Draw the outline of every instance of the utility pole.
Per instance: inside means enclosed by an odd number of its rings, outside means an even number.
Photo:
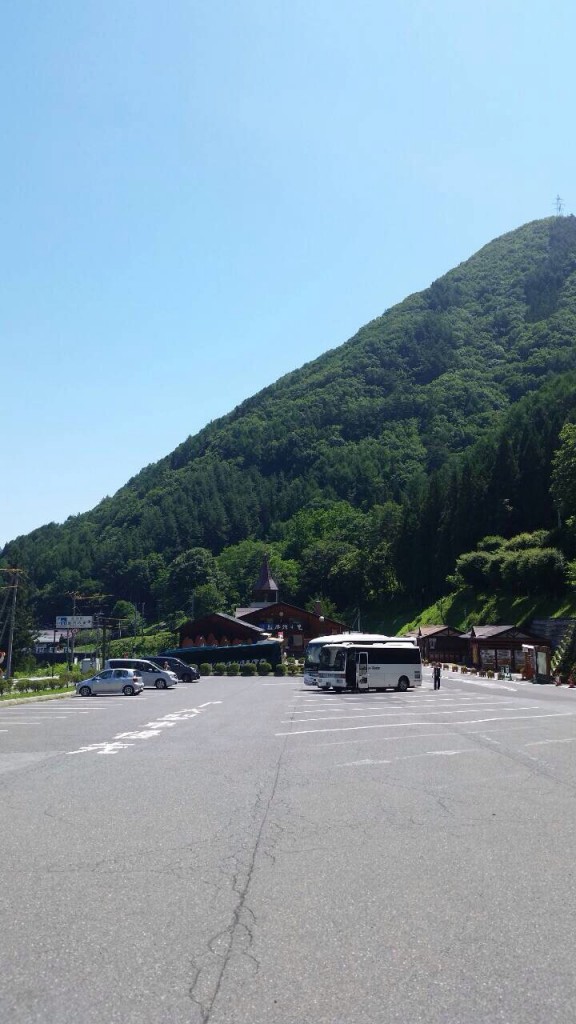
[[[556,215],[559,217],[563,215],[564,202],[558,193],[556,199]]]
[[[72,630],[72,636],[71,651],[69,661],[69,670],[72,671],[74,663],[74,655],[75,639],[76,631],[74,627]],[[77,594],[75,591],[72,596],[73,596],[73,619],[76,614],[76,604]]]
[[[15,626],[15,619],[18,587],[19,583],[19,573],[22,571],[18,569],[12,569],[13,581],[12,586],[13,590],[8,644],[7,655],[6,675],[8,679],[12,679],[12,669],[13,645]]]

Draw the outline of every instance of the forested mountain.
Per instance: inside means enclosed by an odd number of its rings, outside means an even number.
[[[193,593],[197,612],[212,608],[228,609],[247,598],[263,549],[268,550],[285,597],[300,602],[321,595],[341,612],[401,591],[427,599],[440,592],[459,555],[472,549],[487,533],[510,537],[519,532],[555,529],[559,515],[550,495],[551,464],[564,423],[576,417],[576,217],[560,217],[532,222],[488,244],[469,260],[360,329],[353,339],[279,380],[181,444],[171,455],[148,467],[88,513],[37,530],[6,545],[2,564],[26,567],[40,616],[49,618],[69,605],[63,598],[72,591],[107,594],[106,609],[121,599],[145,605],[147,618],[189,610]]]

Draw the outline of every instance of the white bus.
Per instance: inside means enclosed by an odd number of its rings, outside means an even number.
[[[368,645],[354,641],[327,644],[321,649],[318,673],[319,680],[318,685],[323,691],[332,688],[339,691],[347,689],[360,691],[393,689],[402,692],[407,691],[410,686],[422,686],[422,672],[420,651],[417,644],[404,638],[394,638],[384,642],[378,642]]]
[[[329,635],[317,637],[306,646],[303,681],[306,686],[319,686],[319,677],[318,673],[321,649],[327,644],[336,644],[342,642],[349,641],[366,645],[386,641],[390,639],[388,635],[356,632],[351,631],[346,633]]]

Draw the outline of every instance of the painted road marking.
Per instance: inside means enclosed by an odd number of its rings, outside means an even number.
[[[422,713],[422,705],[407,704],[400,704],[396,702],[392,705],[387,705],[383,703],[372,705],[367,704],[356,706],[352,706],[345,704],[321,709],[331,713],[330,717],[334,717],[334,713],[340,713],[346,711],[353,712],[353,717],[358,717],[358,711],[377,711],[385,713]],[[517,707],[517,701],[509,699],[495,700],[485,700],[477,697],[475,702],[478,707],[502,707],[506,706]],[[467,711],[473,704],[456,701],[438,702],[434,701],[425,707],[424,713],[428,713],[428,707],[438,708],[440,703],[442,709],[462,708]],[[293,713],[303,715],[316,714],[319,708],[300,708],[295,705],[289,710]]]
[[[336,767],[350,767],[372,765],[392,764],[397,761],[432,756],[452,756],[467,753],[481,753],[481,751],[470,749],[465,750],[452,750],[430,751],[409,755],[402,755],[389,759],[378,760],[376,759],[367,759],[337,764]]]
[[[417,733],[412,736],[408,735],[390,735],[380,738],[380,741],[391,742],[397,741],[399,742],[408,743],[414,740],[419,741],[423,738],[440,738],[445,737],[453,739],[454,735],[452,731],[445,732]],[[342,745],[357,745],[364,741],[359,738],[345,740],[334,740],[324,743],[318,743],[316,748],[329,748]],[[365,742],[372,742],[368,737]]]
[[[424,722],[379,723],[375,725],[347,726],[338,728],[308,729],[275,733],[275,737],[293,736],[306,734],[340,732],[393,728],[410,728],[416,726],[429,727],[431,723],[428,721]],[[531,721],[536,719],[573,716],[576,712],[554,713],[541,715],[494,717],[477,719],[460,722],[459,725],[482,724],[489,722],[504,721],[508,722],[517,719],[524,721]],[[439,723],[444,725],[447,723]]]
[[[556,743],[571,743],[576,741],[576,737],[566,737],[568,738],[553,739],[536,741],[524,744],[525,746],[546,745]]]
[[[382,712],[378,712],[374,714],[337,715],[320,718],[305,719],[308,722],[335,721],[357,720],[362,718],[393,717],[404,717],[423,713],[416,710],[411,711]],[[475,710],[481,711],[485,708],[490,708],[490,703],[474,709],[469,707],[463,708],[453,708],[446,710],[439,710],[424,713],[431,715],[450,715],[468,713]],[[530,706],[512,707],[509,710],[539,710],[540,705],[528,705]],[[280,724],[290,724],[292,720],[283,720]],[[508,710],[508,709],[498,707],[502,710]]]
[[[121,750],[136,745],[133,741],[149,739],[161,735],[165,729],[171,728],[184,721],[198,717],[207,706],[218,705],[223,701],[211,701],[195,708],[183,709],[170,713],[144,725],[139,729],[117,734],[112,740],[87,745],[75,750],[66,752],[70,755],[83,753],[116,754]]]

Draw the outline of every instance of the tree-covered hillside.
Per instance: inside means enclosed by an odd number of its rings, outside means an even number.
[[[68,606],[63,597],[73,591],[106,595],[107,609],[120,599],[146,606],[147,617],[188,611],[193,593],[197,610],[230,607],[246,599],[263,549],[267,549],[286,596],[300,602],[322,594],[341,612],[402,591],[428,597],[441,591],[458,558],[489,532],[509,536],[524,530],[553,529],[557,516],[549,493],[551,462],[563,424],[576,416],[576,218],[560,217],[533,222],[490,243],[466,262],[362,328],[350,341],[286,376],[185,441],[171,455],[144,470],[90,512],[37,530],[6,545],[2,563],[27,568],[40,616],[48,617]]]

